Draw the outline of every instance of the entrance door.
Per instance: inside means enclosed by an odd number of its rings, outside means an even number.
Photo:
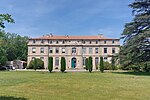
[[[76,58],[72,58],[71,62],[71,66],[72,68],[76,68]]]

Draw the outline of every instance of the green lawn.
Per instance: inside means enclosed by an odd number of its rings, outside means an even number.
[[[37,72],[30,72],[12,71],[8,71],[4,72],[0,72],[0,100],[150,100],[150,73],[136,73],[118,72],[110,73],[112,72],[107,73],[93,72],[95,73],[82,72],[70,73],[72,72],[64,73],[59,73]]]

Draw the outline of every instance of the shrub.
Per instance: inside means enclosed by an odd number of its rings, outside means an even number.
[[[100,71],[103,72],[104,70],[104,68],[103,57],[100,57]]]
[[[88,59],[87,57],[85,63],[86,61],[86,70],[88,70]]]
[[[105,61],[103,62],[104,66],[104,70],[111,70],[112,68],[111,64],[110,63],[106,61],[105,63]]]
[[[48,60],[48,68],[49,72],[52,72],[53,68],[53,57],[49,57]]]
[[[150,62],[148,62],[144,64],[144,66],[143,71],[148,72],[150,72]]]
[[[114,57],[112,57],[111,62],[112,71],[113,70],[117,69],[115,67],[115,61]]]
[[[34,58],[36,59],[30,61],[29,66],[28,64],[27,69],[36,69],[34,70],[39,69],[44,69],[44,62],[40,59],[38,58]]]
[[[66,61],[64,57],[61,57],[61,72],[64,72],[66,69]]]
[[[92,61],[92,57],[89,57],[88,62],[88,66],[90,67],[88,67],[90,74],[92,71],[93,66]]]

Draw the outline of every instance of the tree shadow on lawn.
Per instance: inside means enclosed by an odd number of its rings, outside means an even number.
[[[150,72],[113,72],[111,73],[118,74],[123,74],[130,75],[143,76],[150,76]]]
[[[0,100],[29,100],[27,99],[22,97],[18,97],[8,96],[0,96]]]

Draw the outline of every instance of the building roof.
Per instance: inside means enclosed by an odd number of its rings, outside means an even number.
[[[102,35],[92,36],[67,36],[69,35],[65,36],[56,36],[51,34],[49,35],[44,36],[37,38],[30,38],[30,40],[39,40],[43,39],[54,40],[100,40],[98,39],[107,40],[118,40],[120,39],[112,38],[107,38]]]

